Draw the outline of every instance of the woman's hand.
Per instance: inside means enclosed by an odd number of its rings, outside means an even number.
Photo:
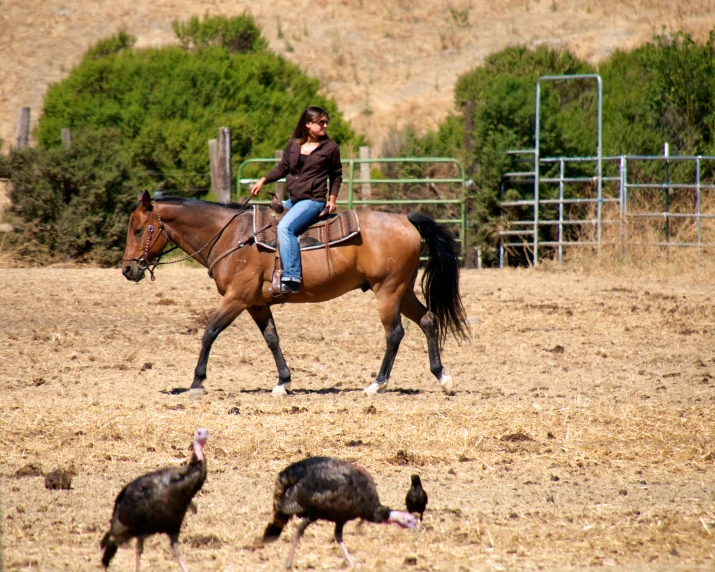
[[[336,197],[334,196],[330,196],[330,198],[326,205],[329,210],[328,209],[328,214],[332,214],[336,209]]]
[[[253,185],[250,190],[250,197],[254,197],[259,194],[260,191],[266,180],[265,177],[263,177]]]

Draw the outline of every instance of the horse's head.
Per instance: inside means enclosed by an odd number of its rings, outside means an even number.
[[[130,216],[127,234],[127,241],[123,259],[123,267],[122,274],[129,280],[137,282],[143,279],[145,271],[148,267],[150,262],[160,254],[168,242],[156,204],[152,202],[149,192],[145,191],[139,196],[139,203]]]

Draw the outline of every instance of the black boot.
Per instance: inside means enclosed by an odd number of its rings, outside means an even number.
[[[281,294],[298,293],[301,285],[297,282],[289,281],[284,281],[286,282],[281,282],[280,289]]]

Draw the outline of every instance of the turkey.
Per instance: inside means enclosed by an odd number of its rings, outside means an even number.
[[[188,464],[156,471],[140,477],[125,486],[116,498],[113,514],[110,523],[110,529],[101,540],[101,546],[104,550],[102,564],[106,570],[120,545],[137,538],[136,553],[136,571],[139,572],[144,540],[153,534],[164,533],[169,536],[172,551],[183,571],[187,572],[186,566],[181,558],[178,548],[178,537],[186,511],[190,508],[196,512],[192,499],[201,488],[206,478],[207,470],[203,448],[208,438],[208,430],[199,428],[194,435],[194,451]]]
[[[412,485],[407,494],[405,501],[408,512],[413,513],[419,513],[420,517],[420,521],[422,521],[424,511],[425,511],[428,500],[427,494],[422,487],[421,480],[418,475],[411,475],[411,481]]]
[[[375,523],[394,524],[403,528],[416,528],[417,522],[414,516],[405,511],[393,511],[381,504],[373,479],[365,470],[345,461],[327,457],[312,457],[290,465],[279,474],[275,486],[273,520],[266,527],[263,538],[264,543],[276,541],[293,515],[303,518],[299,525],[285,566],[290,568],[298,542],[309,525],[319,519],[335,522],[334,538],[343,551],[348,564],[352,566],[353,562],[342,538],[343,527],[346,522],[358,518]]]

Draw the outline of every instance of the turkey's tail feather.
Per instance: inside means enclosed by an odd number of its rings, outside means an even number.
[[[282,513],[274,512],[273,521],[266,526],[262,541],[264,543],[268,543],[276,541],[280,536],[284,528],[292,516]]]
[[[105,569],[108,567],[112,559],[116,553],[118,549],[118,545],[115,541],[110,532],[107,532],[100,542],[100,546],[105,550],[102,557],[102,564]]]

